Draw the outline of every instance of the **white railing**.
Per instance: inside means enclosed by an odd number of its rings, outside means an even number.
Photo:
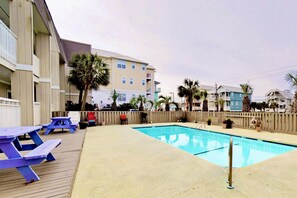
[[[33,53],[33,74],[37,76],[38,77],[40,77],[40,62],[39,58],[35,55]]]
[[[0,96],[0,127],[14,127],[21,126],[21,114],[20,101],[16,100],[6,99],[8,98],[1,98]]]
[[[16,63],[16,56],[17,50],[16,52],[17,46],[16,48],[17,42],[17,38],[9,28],[0,20],[0,56],[4,59],[15,65]]]
[[[41,110],[40,103],[38,102],[34,102],[34,125],[37,126],[35,125],[40,125],[41,123]]]

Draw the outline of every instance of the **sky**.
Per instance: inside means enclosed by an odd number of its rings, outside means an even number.
[[[168,0],[46,0],[53,19],[61,38],[91,44],[95,48],[116,52],[148,62],[156,68],[156,80],[160,82],[161,95],[169,95],[169,92],[174,92],[177,98],[177,86],[182,85],[185,78],[196,80],[202,85],[221,85],[238,86],[243,83],[249,83],[254,89],[253,100],[259,100],[265,98],[265,94],[271,89],[277,88],[282,90],[289,89],[293,92],[293,88],[285,81],[284,77],[286,73],[297,70],[297,1],[267,0]]]

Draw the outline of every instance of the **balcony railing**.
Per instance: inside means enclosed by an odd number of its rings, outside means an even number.
[[[9,28],[0,20],[0,56],[4,59],[15,65],[16,63],[16,52],[17,46],[16,48],[17,42],[17,38]]]
[[[14,127],[21,126],[21,116],[20,101],[16,100],[12,100],[7,98],[1,98],[0,96],[0,128],[3,127]]]
[[[156,88],[155,91],[156,93],[160,93],[161,92],[161,88]]]

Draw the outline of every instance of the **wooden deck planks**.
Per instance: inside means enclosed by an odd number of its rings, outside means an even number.
[[[79,161],[86,130],[79,130],[73,134],[72,134],[67,131],[61,132],[56,132],[47,136],[41,135],[42,139],[45,141],[49,139],[53,139],[62,138],[62,144],[52,152],[56,159],[55,161],[49,162],[44,161],[42,164],[38,165],[32,166],[33,170],[37,173],[41,180],[39,181],[28,184],[25,184],[25,180],[19,172],[15,169],[8,169],[0,170],[0,187],[1,197],[28,197],[32,198],[37,197],[69,197],[71,188],[74,181],[75,174]],[[0,158],[4,159],[5,157],[3,153],[1,153]],[[30,139],[25,141],[30,142]]]

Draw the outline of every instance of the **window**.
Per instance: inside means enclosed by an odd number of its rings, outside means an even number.
[[[137,96],[134,94],[132,94],[132,98],[135,98]]]
[[[124,61],[118,60],[117,67],[119,69],[126,69],[126,62]]]
[[[145,70],[145,65],[142,65],[142,70]]]
[[[241,97],[242,96],[241,92],[239,96]]]
[[[122,83],[125,84],[126,84],[126,78],[124,76],[122,79]]]
[[[233,107],[233,101],[231,101],[231,107]]]
[[[120,101],[125,102],[126,100],[126,94],[119,94],[118,101]]]
[[[142,80],[142,85],[145,86],[145,80]]]
[[[238,108],[238,102],[237,100],[235,106],[236,104],[236,108]]]
[[[132,64],[131,68],[132,66],[132,69],[135,69],[136,65],[135,67],[135,64]]]
[[[134,79],[132,78],[130,78],[130,85],[133,85],[134,83]]]

